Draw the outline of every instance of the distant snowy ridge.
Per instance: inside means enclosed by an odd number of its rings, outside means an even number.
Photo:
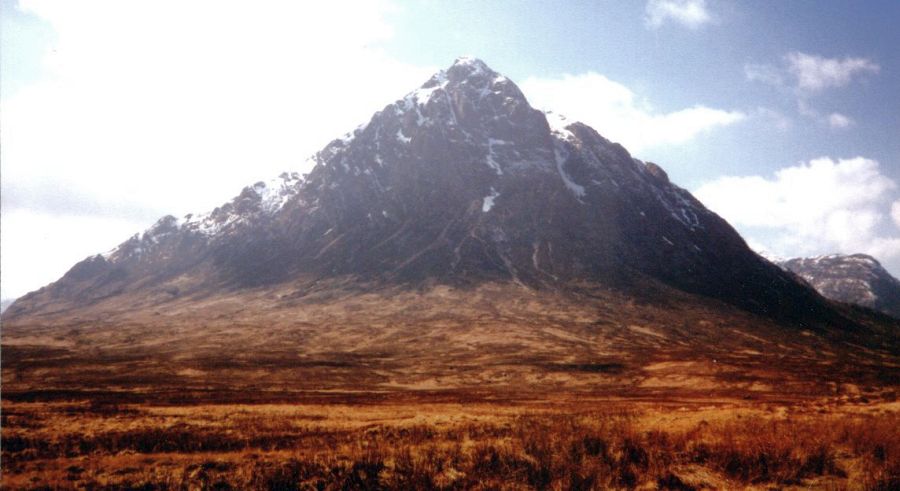
[[[874,257],[863,254],[843,255],[838,253],[806,258],[796,258],[777,262],[780,266],[800,276],[825,297],[842,302],[855,304],[875,309],[900,318],[900,281],[889,274]]]

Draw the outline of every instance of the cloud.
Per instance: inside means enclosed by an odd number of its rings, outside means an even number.
[[[847,253],[867,252],[882,260],[896,272],[900,270],[900,236],[888,230],[888,209],[893,214],[899,200],[890,205],[892,197],[896,196],[897,184],[881,172],[878,161],[860,157],[836,160],[823,156],[798,165],[780,169],[770,178],[758,176],[722,177],[699,187],[694,194],[705,204],[743,232],[752,243],[764,244],[767,250],[777,255],[788,257],[836,252]]]
[[[760,82],[777,87],[789,87],[803,97],[822,92],[827,89],[844,87],[848,85],[856,78],[867,73],[877,74],[880,70],[880,66],[871,59],[857,57],[829,58],[801,52],[792,52],[784,55],[782,66],[748,63],[744,65],[745,76],[747,80]]]
[[[650,104],[642,100],[629,88],[594,72],[588,72],[580,75],[565,75],[560,78],[530,78],[521,83],[521,88],[534,106],[563,114],[572,120],[581,121],[593,127],[607,138],[619,142],[634,153],[655,146],[682,144],[709,130],[734,124],[746,117],[744,113],[711,108],[699,105],[671,112],[661,112],[654,110]]]
[[[827,58],[800,52],[792,52],[785,56],[788,72],[795,77],[797,88],[804,91],[817,92],[830,88],[843,87],[849,84],[855,76],[867,73],[876,73],[880,72],[880,66],[871,60],[866,58],[846,57],[842,59],[834,58]]]
[[[4,212],[25,210],[64,217],[75,217],[84,216],[103,217],[146,222],[154,221],[167,213],[167,200],[160,200],[154,204],[130,200],[112,193],[93,195],[81,191],[77,185],[52,176],[42,179],[36,178],[30,181],[18,182],[7,182],[3,183],[2,206]]]
[[[50,27],[40,77],[3,94],[0,127],[4,229],[3,296],[17,295],[53,280],[66,270],[46,275],[20,273],[15,264],[36,265],[45,259],[38,251],[22,245],[36,237],[22,226],[6,229],[6,217],[12,213],[32,213],[36,223],[55,224],[48,217],[82,217],[80,238],[105,237],[108,230],[124,230],[123,222],[134,227],[119,240],[153,223],[152,215],[207,211],[237,194],[244,185],[290,170],[307,171],[305,159],[333,138],[366,121],[376,111],[426,80],[435,69],[402,63],[386,55],[379,46],[393,35],[384,17],[394,6],[384,2],[254,2],[252,8],[237,2],[183,2],[164,0],[153,2],[52,2],[21,0],[22,15],[6,19],[26,18]],[[61,250],[68,247],[66,229],[39,231]],[[106,227],[101,216],[120,224]],[[98,238],[95,253],[107,242]],[[18,75],[8,70],[3,77],[13,79]]]
[[[899,199],[893,203],[891,207],[891,216],[894,223],[900,229],[900,199]]]
[[[840,113],[835,112],[828,115],[827,120],[828,123],[831,128],[838,129],[848,128],[854,124],[854,121],[850,118]]]
[[[28,210],[4,210],[2,217],[2,233],[0,237],[0,248],[2,255],[2,299],[15,298],[58,279],[77,262],[91,255],[106,251],[117,245],[144,227],[143,222],[117,218],[77,215],[63,216]]]
[[[80,194],[105,196],[139,205],[158,202],[164,193],[174,214],[213,207],[247,183],[302,166],[304,159],[333,138],[362,123],[385,104],[428,78],[432,70],[399,63],[372,46],[390,37],[390,29],[381,19],[383,8],[379,3],[294,3],[262,2],[249,9],[237,3],[226,2],[70,3],[23,2],[23,6],[51,23],[59,39],[44,61],[49,76],[3,100],[2,126],[4,139],[2,154],[4,180],[23,184],[52,175],[62,186],[75,186]]]
[[[792,52],[784,55],[782,66],[749,63],[744,66],[746,80],[763,83],[791,93],[796,97],[799,114],[834,129],[845,129],[854,125],[855,121],[848,116],[837,112],[832,112],[824,115],[814,108],[809,102],[812,97],[830,89],[847,86],[855,79],[866,73],[878,73],[881,67],[871,59],[856,57],[830,58],[800,52]]]
[[[744,68],[745,76],[749,81],[758,81],[768,85],[779,87],[784,85],[784,79],[780,70],[775,66],[764,64],[745,64]]]
[[[800,98],[797,103],[798,113],[802,116],[815,121],[834,130],[840,130],[848,128],[856,124],[855,120],[839,112],[834,112],[827,114],[823,114],[812,106],[805,98]]]
[[[705,0],[649,0],[646,5],[645,25],[649,28],[655,29],[670,21],[680,24],[691,29],[695,29],[712,21],[712,16],[706,6]]]

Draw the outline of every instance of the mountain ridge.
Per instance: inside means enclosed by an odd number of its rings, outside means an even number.
[[[892,276],[874,257],[864,254],[829,254],[812,257],[788,259],[776,262],[779,266],[800,276],[825,297],[833,300],[868,307],[900,319],[900,280]]]
[[[595,281],[624,288],[652,280],[730,303],[754,312],[808,324],[844,322],[817,293],[752,252],[734,229],[685,190],[671,183],[662,167],[633,158],[625,148],[604,138],[589,126],[533,109],[515,83],[477,59],[462,57],[340,139],[335,139],[310,159],[314,165],[308,174],[286,173],[272,181],[245,187],[237,197],[208,213],[178,219],[169,216],[105,254],[92,256],[76,265],[58,281],[20,299],[4,314],[6,319],[22,318],[55,309],[77,309],[110,296],[145,295],[151,291],[160,298],[271,285],[302,278],[355,277],[363,280],[414,284],[431,281],[465,284],[493,281],[561,287],[568,282]]]

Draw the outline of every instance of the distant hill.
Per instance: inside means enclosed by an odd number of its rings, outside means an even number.
[[[778,262],[782,267],[797,274],[806,280],[824,296],[831,299],[872,308],[896,317],[900,319],[900,280],[894,277],[873,257],[863,254],[843,255],[836,254],[807,258],[797,258]]]

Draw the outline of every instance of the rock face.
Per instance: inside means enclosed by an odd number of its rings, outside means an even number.
[[[859,305],[874,309],[895,317],[900,318],[900,281],[885,270],[877,260],[865,254],[855,254],[851,255],[829,255],[810,258],[795,258],[778,263],[784,268],[797,274],[808,282],[825,297],[841,302]]]
[[[645,281],[658,281],[688,292],[700,294],[758,313],[811,324],[828,321],[834,315],[827,302],[788,273],[753,253],[732,227],[671,181],[659,166],[639,161],[586,125],[533,109],[517,86],[476,59],[462,58],[415,90],[374,115],[369,122],[329,144],[312,158],[313,169],[305,176],[287,172],[271,182],[248,186],[234,199],[209,213],[177,219],[169,216],[105,254],[87,258],[54,283],[17,301],[5,315],[6,320],[87,306],[111,297],[142,299],[197,295],[328,278],[391,284],[421,285],[425,282],[466,286],[490,281],[519,283],[536,288],[568,288],[584,281],[635,290]]]

